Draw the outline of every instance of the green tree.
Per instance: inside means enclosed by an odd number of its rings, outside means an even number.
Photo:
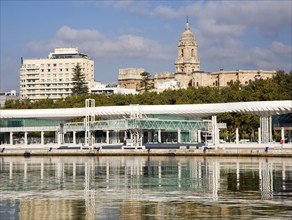
[[[73,70],[74,71],[72,81],[73,82],[72,95],[88,94],[88,89],[85,77],[83,73],[82,72],[81,68],[78,63]]]
[[[142,77],[140,84],[140,87],[141,91],[147,92],[153,89],[154,87],[154,85],[151,79],[150,78],[150,74],[147,72],[143,72],[140,74]]]

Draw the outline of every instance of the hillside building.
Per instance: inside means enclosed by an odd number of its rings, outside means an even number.
[[[275,70],[270,71],[258,70],[236,70],[226,71],[222,69],[216,72],[210,72],[202,71],[200,67],[200,60],[198,54],[198,45],[195,37],[191,30],[187,19],[185,30],[179,39],[177,51],[177,58],[175,64],[176,72],[167,72],[155,73],[151,78],[154,85],[153,91],[160,92],[167,89],[185,89],[190,86],[197,87],[217,87],[219,88],[227,86],[227,83],[231,81],[239,81],[242,85],[246,85],[255,80],[260,79],[266,79],[271,77],[276,74]],[[139,91],[139,87],[141,80],[140,74],[145,70],[142,68],[137,68],[135,69],[132,68],[128,69],[120,69],[119,76],[119,85],[123,88],[134,88]]]

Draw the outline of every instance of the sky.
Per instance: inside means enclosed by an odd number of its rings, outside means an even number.
[[[68,1],[52,1],[0,0],[0,87],[1,91],[19,90],[19,72],[21,57],[25,59],[46,58],[50,52],[59,47],[77,47],[81,53],[87,54],[95,62],[95,80],[104,83],[117,83],[119,68],[143,68],[151,74],[168,71],[175,72],[175,63],[177,56],[177,46],[181,35],[184,30],[187,16],[191,29],[198,43],[198,54],[200,59],[202,71],[234,70],[238,69],[249,70],[283,70],[289,73],[292,69],[292,0],[260,0],[248,1],[244,0],[212,1],[177,1],[173,0],[163,1],[122,0],[110,1]]]

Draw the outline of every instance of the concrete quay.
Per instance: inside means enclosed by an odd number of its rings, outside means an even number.
[[[98,147],[94,149],[82,149],[70,148],[60,149],[52,147],[35,146],[33,147],[0,147],[0,157],[11,156],[22,156],[26,157],[35,156],[197,156],[238,157],[292,157],[292,147],[290,143],[283,146],[279,145],[271,146],[260,146],[252,147],[248,145],[235,146],[233,145],[227,147],[219,146],[217,149],[208,147],[201,147],[181,146],[177,149],[103,149]]]

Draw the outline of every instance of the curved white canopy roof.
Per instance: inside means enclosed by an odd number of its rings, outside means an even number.
[[[247,102],[224,103],[208,104],[195,104],[173,105],[139,105],[121,106],[117,106],[95,107],[94,110],[95,115],[102,118],[111,119],[129,117],[134,112],[139,112],[143,114],[160,114],[176,116],[183,116],[197,118],[215,115],[226,112],[232,112],[252,114],[263,116],[279,115],[282,114],[292,113],[292,100],[286,100],[282,101],[269,101]],[[62,109],[36,109],[14,110],[0,110],[0,119],[21,118],[34,118],[56,120],[67,120],[78,117],[82,117],[86,115],[86,108],[64,108]]]

